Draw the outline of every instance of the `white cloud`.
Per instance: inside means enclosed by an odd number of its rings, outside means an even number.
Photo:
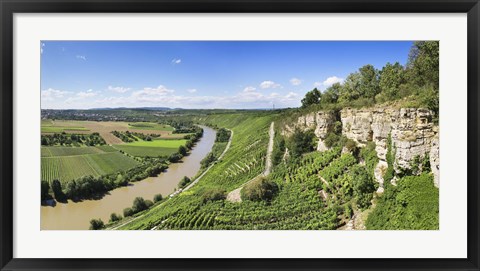
[[[275,88],[281,87],[281,85],[276,83],[272,81],[262,81],[264,82],[260,83],[260,86],[262,89]]]
[[[124,93],[129,91],[131,89],[129,88],[123,87],[119,86],[119,87],[108,86],[108,90],[111,91],[119,93]]]
[[[336,83],[341,83],[345,80],[342,78],[340,78],[336,76],[330,76],[332,77],[328,77],[325,81],[321,82],[315,82],[314,85],[316,87],[322,87],[322,86],[327,88]]]
[[[245,87],[243,91],[246,92],[252,92],[256,90],[256,88],[252,86],[249,86]]]
[[[64,102],[64,103],[69,104],[71,104],[75,102],[81,101],[88,98],[94,97],[98,95],[98,92],[93,91],[92,89],[89,89],[85,91],[81,91],[75,94],[75,96],[67,98]]]
[[[141,90],[135,91],[132,93],[131,97],[137,100],[138,101],[147,101],[150,99],[154,100],[155,97],[164,96],[165,96],[174,92],[174,90],[166,88],[165,86],[161,85],[155,88],[147,87]]]
[[[44,101],[51,101],[58,98],[62,98],[67,95],[71,94],[72,93],[68,91],[58,90],[50,88],[49,89],[41,91],[41,100]]]
[[[71,92],[50,89],[42,91],[42,108],[63,109],[73,108],[82,109],[100,107],[131,107],[164,106],[173,108],[177,107],[184,108],[241,108],[245,109],[262,108],[271,108],[274,104],[276,108],[291,107],[296,107],[300,105],[300,96],[293,92],[284,93],[278,92],[265,93],[256,91],[254,87],[244,88],[251,91],[244,90],[231,94],[224,93],[216,95],[204,96],[198,96],[188,93],[185,95],[177,95],[174,90],[162,85],[155,87],[147,87],[137,90],[131,90],[128,95],[118,96],[114,94],[103,96],[109,92],[104,92],[101,96],[99,91],[90,90],[91,89],[75,93]],[[48,100],[47,97],[59,97],[54,100]]]
[[[292,92],[290,92],[284,97],[288,99],[293,99],[299,96],[297,95],[299,94]]]
[[[197,89],[187,89],[187,92],[192,93],[196,93],[197,91]]]
[[[95,96],[99,93],[93,91],[92,89],[88,89],[90,90],[78,92],[75,96],[81,99]]]
[[[301,84],[302,82],[302,80],[297,78],[292,78],[291,80],[290,78],[290,83],[295,86],[297,86]]]
[[[183,61],[181,59],[177,59],[176,58],[172,59],[171,63],[174,64],[179,64]]]
[[[86,59],[87,61],[86,56],[82,55],[76,55],[76,58],[81,60],[86,61]]]
[[[41,49],[40,47],[41,51],[41,53],[42,55],[44,51],[43,47],[45,47],[45,43],[41,43]]]

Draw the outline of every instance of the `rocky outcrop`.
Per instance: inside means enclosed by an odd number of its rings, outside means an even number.
[[[281,135],[289,135],[293,133],[296,128],[303,130],[303,131],[312,129],[319,140],[317,148],[318,151],[323,151],[328,150],[324,143],[325,138],[332,127],[336,119],[334,112],[328,112],[321,111],[314,113],[312,113],[302,116],[301,115],[293,125],[285,125]]]
[[[379,183],[383,183],[383,176],[386,166],[386,156],[388,149],[387,142],[390,135],[395,156],[394,163],[394,168],[396,172],[411,168],[411,162],[416,156],[423,158],[428,154],[436,186],[439,187],[439,151],[438,128],[432,121],[433,113],[427,109],[415,108],[405,108],[375,107],[364,109],[354,109],[346,108],[340,111],[339,115],[329,112],[318,112],[299,117],[296,124],[284,128],[285,134],[289,134],[296,128],[304,130],[309,129],[313,129],[319,140],[318,150],[325,150],[326,148],[323,142],[327,134],[333,127],[336,120],[341,121],[342,127],[342,134],[348,138],[353,140],[360,146],[364,146],[369,142],[373,141],[376,145],[376,149],[377,155],[380,161],[376,168],[375,177]]]

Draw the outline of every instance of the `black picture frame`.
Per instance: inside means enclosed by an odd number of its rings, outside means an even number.
[[[0,270],[370,270],[374,269],[387,270],[479,270],[479,198],[480,193],[478,157],[480,152],[479,139],[480,104],[479,93],[479,21],[480,5],[478,0],[336,0],[233,0],[229,1],[213,0],[116,0],[86,0],[82,1],[38,0],[0,0],[1,20],[1,43],[0,58],[2,67],[0,75],[1,127],[0,137],[1,147],[0,170],[1,174],[0,255]],[[213,259],[35,259],[13,258],[13,156],[13,123],[13,14],[18,13],[129,13],[156,12],[161,13],[178,12],[199,13],[203,12],[220,13],[258,13],[262,12],[303,13],[445,13],[467,13],[468,41],[468,192],[468,239],[467,258],[463,259]]]

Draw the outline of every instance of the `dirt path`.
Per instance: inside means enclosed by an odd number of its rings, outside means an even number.
[[[274,140],[275,131],[274,130],[274,122],[272,122],[270,126],[269,133],[269,141],[267,149],[266,164],[264,172],[250,180],[245,183],[238,188],[230,192],[227,196],[226,200],[232,202],[241,202],[241,190],[244,186],[262,176],[267,176],[270,174],[272,166],[271,156],[272,156]]]

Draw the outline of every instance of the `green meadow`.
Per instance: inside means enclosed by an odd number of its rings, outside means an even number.
[[[121,150],[133,156],[138,156],[143,157],[150,156],[148,157],[168,156],[173,153],[177,152],[179,146],[186,144],[187,140],[182,139],[176,140],[164,140],[160,139],[158,140],[146,141],[142,141],[142,140],[124,144],[113,145],[116,149]]]
[[[128,126],[130,129],[135,130],[147,130],[166,131],[172,131],[175,129],[174,128],[170,126],[165,124],[161,124],[148,122],[139,122],[135,123],[129,123]]]

